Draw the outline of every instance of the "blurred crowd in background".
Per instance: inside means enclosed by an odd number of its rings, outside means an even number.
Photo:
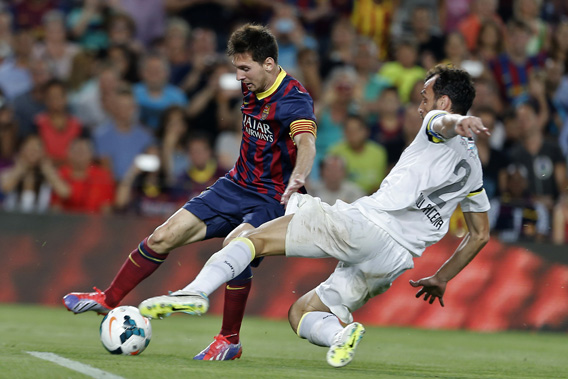
[[[478,137],[477,146],[484,171],[484,186],[492,203],[490,216],[493,233],[505,242],[539,241],[563,244],[568,240],[568,2],[559,0],[185,0],[16,0],[0,2],[0,205],[4,212],[66,212],[131,214],[166,217],[231,169],[240,151],[242,92],[224,48],[230,32],[247,21],[268,25],[279,42],[279,65],[303,84],[314,99],[318,128],[316,160],[307,186],[310,193],[332,204],[337,199],[350,202],[377,189],[422,124],[418,111],[425,72],[440,62],[463,68],[474,77],[477,96],[469,114],[481,117],[493,135]],[[459,211],[452,220],[451,233],[464,233]]]

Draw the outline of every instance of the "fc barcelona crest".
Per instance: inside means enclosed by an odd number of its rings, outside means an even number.
[[[270,110],[271,105],[266,105],[262,111],[261,120],[266,120],[267,116],[268,117]]]

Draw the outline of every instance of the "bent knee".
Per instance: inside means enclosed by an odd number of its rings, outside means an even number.
[[[166,223],[158,227],[154,231],[150,236],[148,240],[149,247],[157,253],[160,254],[166,254],[175,247],[175,233],[171,229]]]
[[[300,299],[298,300],[292,304],[288,312],[288,320],[290,324],[291,327],[296,334],[298,333],[298,327],[302,317],[303,316],[305,312],[304,307],[299,304]]]
[[[315,289],[312,289],[297,300],[293,303],[289,310],[288,315],[288,319],[290,324],[292,328],[296,333],[301,320],[304,314],[315,311],[331,312],[327,306],[322,303],[317,294]]]
[[[263,239],[259,237],[257,232],[256,234],[256,229],[251,229],[241,232],[237,237],[246,238],[251,241],[255,249],[256,258],[257,257],[262,257],[265,244]]]

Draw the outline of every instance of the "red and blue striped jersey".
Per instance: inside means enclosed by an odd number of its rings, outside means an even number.
[[[234,166],[226,176],[243,187],[266,195],[279,201],[290,179],[296,160],[297,150],[293,141],[294,136],[301,133],[309,133],[316,134],[316,125],[312,98],[300,83],[280,68],[280,72],[274,84],[267,91],[256,94],[250,91],[243,84],[243,102],[241,109],[243,115],[242,124],[242,138],[239,157]]]
[[[527,58],[523,64],[519,65],[512,60],[509,55],[503,53],[493,60],[489,62],[489,67],[495,78],[502,98],[507,101],[511,102],[521,95],[527,92],[530,74],[534,70],[538,70],[544,67],[547,56],[543,53]]]

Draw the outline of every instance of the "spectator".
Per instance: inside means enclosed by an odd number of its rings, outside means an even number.
[[[187,145],[187,153],[189,157],[190,165],[187,171],[179,177],[176,186],[176,192],[187,199],[195,197],[204,191],[216,182],[218,178],[224,176],[226,172],[223,168],[219,167],[218,163],[213,154],[213,149],[208,136],[202,133],[197,133],[190,136]]]
[[[19,138],[18,137],[18,126],[16,121],[15,121],[13,112],[6,98],[0,93],[0,171],[4,168],[12,165],[15,156]]]
[[[191,42],[190,51],[191,67],[189,73],[183,80],[181,87],[186,93],[189,98],[204,87],[209,80],[213,67],[222,59],[217,52],[215,47],[217,43],[217,36],[215,30],[200,28],[196,28],[191,34]]]
[[[121,80],[131,84],[139,82],[138,68],[137,66],[138,58],[137,54],[125,45],[110,45],[106,52],[107,61],[111,66],[115,68]]]
[[[45,34],[42,42],[36,42],[32,51],[32,57],[37,60],[42,60],[47,62],[52,76],[57,79],[64,81],[68,80],[71,73],[73,60],[76,54],[80,51],[78,46],[67,41],[64,17],[63,13],[55,10],[47,13],[43,18],[43,22]]]
[[[409,98],[409,104],[416,104],[417,106],[423,101],[421,92],[422,92],[423,87],[424,83],[423,80],[418,79],[414,84],[411,91]]]
[[[168,83],[169,73],[169,65],[165,57],[158,55],[154,55],[148,54],[142,60],[140,74],[142,81],[133,87],[134,94],[140,110],[140,122],[154,130],[158,129],[159,120],[162,112],[168,107],[172,105],[176,105],[187,106],[187,99],[183,92],[178,88]]]
[[[168,20],[164,43],[165,49],[165,53],[168,59],[170,66],[170,75],[169,82],[174,85],[180,85],[191,69],[191,52],[189,48],[190,34],[190,26],[182,19],[174,17]]]
[[[110,122],[101,126],[95,130],[94,135],[95,149],[97,157],[101,160],[104,166],[110,168],[116,181],[122,180],[134,161],[136,156],[143,153],[149,147],[154,144],[154,140],[149,131],[139,124],[135,117],[137,111],[135,99],[129,88],[123,88],[118,90],[114,98],[115,105],[112,110],[112,118]]]
[[[479,158],[481,162],[483,170],[483,178],[484,188],[490,201],[491,200],[497,198],[506,190],[507,178],[507,168],[509,164],[509,159],[507,154],[496,149],[491,146],[491,137],[484,134],[477,136],[476,142]],[[484,126],[487,127],[489,132],[493,134],[497,120],[497,114],[490,108],[481,108],[476,110],[474,115],[481,118]]]
[[[412,16],[415,9],[420,7],[428,9],[430,14],[431,31],[436,34],[441,34],[442,31],[440,23],[440,14],[443,13],[444,4],[444,0],[437,0],[433,1],[429,0],[399,0],[395,2],[396,6],[391,28],[392,40],[400,39],[409,34],[412,28]]]
[[[381,94],[378,100],[379,114],[378,122],[371,128],[371,139],[385,147],[388,159],[389,169],[395,165],[404,147],[403,128],[402,105],[396,87],[387,87]]]
[[[39,60],[33,60],[30,65],[30,73],[32,84],[31,89],[13,99],[13,106],[15,117],[19,127],[19,136],[23,138],[29,135],[37,132],[35,125],[35,117],[45,109],[44,96],[44,85],[52,78],[46,61]]]
[[[161,168],[164,172],[165,178],[169,184],[173,184],[189,167],[190,162],[188,156],[186,146],[189,129],[189,125],[183,108],[175,105],[166,109],[162,115],[159,127],[156,134],[157,138],[161,143],[161,150],[160,154],[161,164]]]
[[[68,158],[66,162],[59,170],[59,174],[62,180],[66,183],[68,190],[62,195],[55,193],[52,199],[52,209],[60,210],[66,212],[97,213],[109,213],[112,209],[115,187],[112,173],[107,169],[95,163],[92,143],[87,137],[78,137],[71,142],[68,151]]]
[[[272,17],[269,22],[270,27],[278,41],[279,49],[278,63],[291,75],[296,76],[298,69],[297,56],[299,50],[303,47],[317,49],[317,43],[313,38],[306,34],[304,28],[295,12],[295,8],[289,5],[282,4],[275,7]]]
[[[418,52],[420,57],[426,52],[433,55],[435,62],[441,62],[445,56],[444,51],[445,40],[440,28],[433,24],[432,10],[429,6],[422,4],[413,8],[410,20],[410,28],[406,34],[405,38],[411,38],[416,40],[418,44]]]
[[[513,4],[513,14],[515,18],[524,22],[531,28],[531,37],[527,45],[527,56],[536,55],[544,50],[548,50],[550,46],[550,40],[551,36],[548,24],[543,20],[540,17],[542,5],[542,0],[515,0]]]
[[[487,20],[481,24],[476,43],[476,49],[474,53],[479,59],[485,63],[487,63],[495,59],[504,52],[504,30],[502,26],[493,20]]]
[[[31,53],[33,42],[31,34],[26,30],[21,30],[15,35],[11,49],[4,46],[0,47],[0,88],[8,99],[13,100],[18,96],[30,90],[33,84],[30,72]],[[11,55],[10,51],[13,51],[13,55]]]
[[[30,0],[26,1],[13,1],[14,23],[17,30],[27,30],[35,36],[39,36],[43,34],[42,23],[44,15],[55,8],[58,2],[57,0]]]
[[[568,90],[568,78],[565,74],[562,62],[550,58],[546,60],[545,71],[535,72],[533,80],[540,82],[540,90],[549,112],[548,118],[545,129],[548,137],[558,137],[562,130],[564,125],[568,120],[568,108],[565,103],[563,97],[568,98],[568,93],[563,92]]]
[[[475,81],[474,85],[476,92],[476,96],[472,105],[472,113],[481,108],[490,108],[498,115],[503,115],[505,109],[504,100],[502,100],[497,86],[492,77],[483,76]]]
[[[350,115],[345,122],[344,131],[344,140],[329,149],[329,153],[341,156],[345,161],[347,165],[347,177],[357,185],[367,194],[372,193],[378,189],[383,179],[387,173],[387,153],[384,147],[373,141],[369,140],[369,128],[362,117],[354,115]]]
[[[193,130],[208,134],[211,140],[215,140],[221,129],[225,128],[227,123],[233,121],[226,118],[223,121],[223,117],[227,117],[227,109],[230,109],[237,104],[241,105],[242,87],[241,83],[236,79],[236,75],[225,61],[218,61],[211,66],[208,72],[205,76],[208,79],[198,91],[194,93],[187,108],[187,114]]]
[[[85,128],[94,132],[100,126],[110,122],[113,111],[115,96],[120,87],[127,85],[121,82],[118,72],[112,65],[103,66],[96,77],[90,80],[77,91],[70,96],[70,104],[74,115],[80,119]]]
[[[104,0],[85,0],[81,6],[72,10],[67,17],[67,23],[72,36],[84,49],[97,51],[105,49],[108,45],[108,37],[105,28],[110,16],[110,10]]]
[[[563,63],[565,73],[568,73],[568,20],[566,20],[556,25],[555,32],[552,36],[551,46],[550,53],[550,57]]]
[[[46,154],[58,167],[67,159],[69,146],[74,139],[82,133],[82,127],[79,120],[68,112],[66,88],[63,83],[54,79],[46,84],[44,88],[44,96],[46,108],[45,112],[38,114],[35,119],[36,128],[44,146]]]
[[[134,213],[140,215],[148,217],[155,216],[165,217],[175,212],[188,197],[178,199],[174,195],[171,185],[166,178],[166,174],[160,161],[158,148],[152,145],[144,154],[137,156],[126,174],[121,180],[117,189],[115,205],[116,209],[120,212]]]
[[[444,46],[444,54],[445,58],[443,63],[450,64],[456,67],[463,68],[461,64],[469,58],[469,54],[467,48],[465,44],[465,40],[463,36],[460,32],[451,32],[446,38]]]
[[[402,154],[403,150],[413,141],[417,134],[420,128],[421,124],[421,119],[420,114],[416,111],[419,107],[419,103],[410,103],[404,106],[403,121],[403,132],[404,146],[400,153]]]
[[[34,213],[42,213],[48,211],[50,204],[52,189],[58,193],[65,194],[67,190],[67,186],[58,175],[56,168],[52,165],[50,160],[45,157],[42,143],[39,137],[35,135],[30,135],[23,142],[12,166],[3,170],[0,176],[0,188],[5,197],[3,204],[4,210],[13,212]]]
[[[423,78],[425,74],[425,70],[417,64],[418,54],[416,42],[412,40],[402,40],[397,42],[395,49],[395,54],[396,60],[385,63],[378,73],[384,77],[389,78],[398,89],[401,100],[404,104],[409,101],[410,93],[416,81]]]
[[[538,104],[533,101],[529,101],[522,104],[516,108],[516,121],[521,134],[521,141],[511,149],[510,154],[513,163],[523,166],[527,169],[529,190],[535,200],[545,205],[548,210],[552,211],[554,205],[558,199],[559,195],[564,193],[566,186],[566,162],[557,143],[544,138],[542,127],[539,123],[539,111]]]
[[[135,39],[136,31],[136,25],[133,19],[128,14],[120,12],[110,15],[107,28],[108,42],[108,46],[117,45],[127,47],[129,51],[139,53],[143,51],[143,46]]]
[[[140,0],[119,0],[114,8],[119,12],[127,14],[135,23],[136,41],[140,43],[148,49],[154,41],[164,35],[166,19],[165,8],[165,3],[169,0],[138,1]]]
[[[240,107],[234,107],[232,110],[232,116],[229,114],[229,118],[232,122],[222,130],[215,140],[214,154],[217,158],[218,164],[223,170],[228,171],[233,167],[240,153],[240,147],[242,136],[241,127],[242,129],[242,119],[240,109]]]
[[[470,15],[468,16],[459,23],[458,29],[465,38],[467,47],[470,52],[475,52],[476,44],[481,27],[483,23],[490,21],[497,23],[502,29],[503,25],[503,21],[497,13],[498,1],[496,0],[474,0]]]
[[[356,47],[354,55],[353,64],[357,72],[358,82],[356,87],[358,91],[358,97],[361,107],[360,112],[365,115],[368,122],[373,123],[377,121],[379,110],[379,104],[378,100],[383,90],[392,85],[390,79],[377,73],[380,63],[378,58],[377,47],[373,41],[365,37],[359,37],[356,42]]]
[[[337,67],[331,74],[326,86],[323,99],[316,108],[316,114],[318,121],[318,137],[316,140],[316,154],[310,177],[314,180],[319,179],[319,163],[325,156],[331,146],[341,141],[343,134],[343,126],[346,121],[349,114],[357,112],[359,108],[355,95],[355,88],[357,81],[357,76],[355,70],[349,67]]]
[[[298,71],[296,77],[304,86],[311,96],[315,103],[321,100],[322,94],[323,81],[320,72],[320,63],[319,56],[316,50],[308,48],[303,48],[298,51],[297,61],[298,59]]]
[[[333,204],[338,200],[350,203],[364,196],[364,192],[354,183],[348,180],[345,160],[338,155],[327,155],[320,163],[320,180],[311,182],[309,186],[309,191],[312,196],[318,197],[323,201],[329,204]]]
[[[357,34],[372,39],[377,47],[378,58],[385,61],[388,57],[389,49],[391,41],[390,34],[392,20],[396,9],[397,0],[387,0],[378,2],[374,0],[355,0],[353,3],[353,10],[351,14],[351,23],[356,30]]]
[[[490,222],[491,230],[496,233],[500,240],[507,243],[525,242],[544,241],[548,234],[550,224],[548,211],[543,205],[535,201],[528,190],[528,172],[524,166],[510,165],[507,169],[507,182],[506,191],[498,201],[493,200],[490,212]]]
[[[330,45],[325,53],[322,54],[321,59],[321,74],[325,81],[337,66],[351,65],[353,61],[354,46],[356,38],[356,33],[352,24],[347,19],[339,19],[333,24],[330,41]]]
[[[0,7],[0,45],[11,46],[13,37],[13,33],[14,29],[13,24],[13,16],[11,12],[5,7]]]
[[[100,63],[95,53],[88,51],[81,50],[75,55],[71,65],[71,69],[67,83],[70,93],[74,93],[81,90],[84,85],[95,76],[100,67]]]
[[[541,54],[536,56],[528,56],[526,50],[531,34],[531,29],[525,22],[518,20],[511,20],[508,24],[506,38],[506,52],[500,55],[494,60],[489,63],[489,67],[498,86],[502,99],[506,102],[510,104],[528,90],[528,79],[531,71],[544,67],[545,55]]]
[[[173,14],[185,20],[191,27],[196,29],[203,28],[209,28],[219,34],[219,41],[226,41],[236,21],[237,13],[244,4],[251,1],[243,2],[234,0],[192,1],[164,0],[165,8],[169,14]],[[213,48],[218,51],[224,47],[215,45]],[[270,0],[270,6],[273,7],[275,2]]]
[[[443,26],[444,32],[449,33],[457,30],[459,23],[465,18],[469,15],[472,5],[475,0],[445,0],[441,17],[441,26]]]

